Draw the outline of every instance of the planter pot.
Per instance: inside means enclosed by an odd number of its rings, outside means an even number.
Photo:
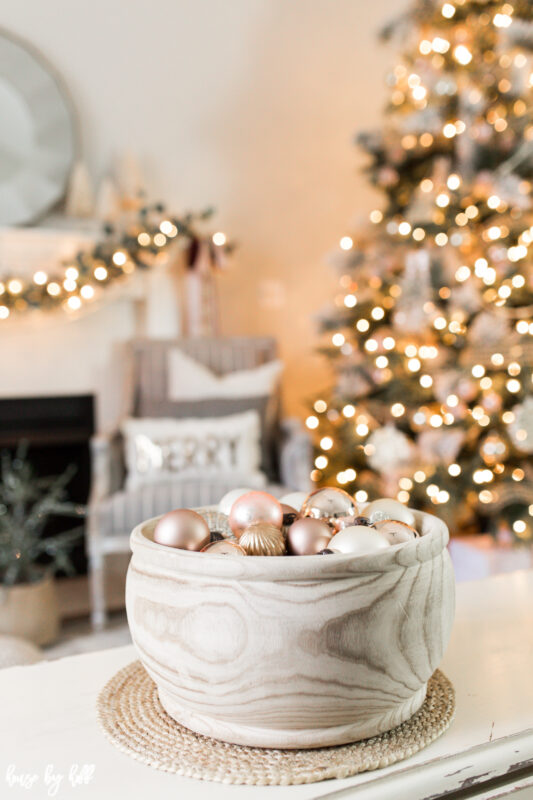
[[[371,554],[359,556],[337,554],[324,556],[236,557],[176,550],[153,542],[154,519],[138,526],[131,535],[132,557],[127,577],[126,600],[129,625],[140,659],[157,685],[161,704],[174,719],[197,732],[230,742],[259,747],[296,748],[334,745],[365,738],[395,727],[416,712],[424,701],[428,679],[440,662],[450,635],[454,611],[454,576],[447,548],[448,530],[440,520],[429,514],[414,512],[421,538]]]
[[[29,640],[39,645],[47,645],[56,639],[59,631],[59,611],[54,580],[52,576],[46,575],[39,582],[17,585],[8,587],[0,585],[0,633],[12,635]]]

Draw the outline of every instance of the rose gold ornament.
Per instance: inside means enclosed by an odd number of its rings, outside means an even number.
[[[279,556],[284,555],[286,548],[285,539],[282,533],[275,526],[265,523],[255,523],[246,529],[239,539],[239,545],[246,551],[247,555],[264,556]]]
[[[316,554],[327,548],[332,536],[332,531],[326,521],[307,517],[296,520],[290,527],[287,534],[287,541],[290,552],[294,555],[311,555]]]
[[[261,522],[270,524],[280,530],[283,523],[283,513],[281,505],[277,499],[268,493],[260,491],[250,491],[236,500],[231,509],[228,521],[231,529],[238,539],[247,527],[253,524]]]
[[[202,548],[201,552],[206,553],[219,555],[240,556],[246,556],[246,551],[236,542],[226,539],[221,541],[217,541],[209,544]]]
[[[413,527],[401,521],[395,520],[382,520],[376,522],[373,527],[387,538],[391,545],[394,545],[407,542],[419,537],[418,531]]]
[[[325,487],[316,490],[309,495],[302,506],[301,511],[301,516],[324,520],[334,527],[337,519],[350,516],[356,516],[359,512],[356,504],[352,497],[344,490],[334,487]]]
[[[176,509],[164,515],[155,526],[153,537],[155,543],[186,550],[198,551],[209,540],[210,532],[206,521],[197,513],[188,509]]]

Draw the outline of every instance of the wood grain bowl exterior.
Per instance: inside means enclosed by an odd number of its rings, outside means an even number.
[[[295,748],[334,745],[369,737],[398,725],[415,713],[424,700],[427,682],[440,661],[449,640],[454,614],[454,575],[447,549],[448,531],[444,523],[432,516],[416,511],[420,539],[369,555],[290,556],[234,558],[183,551],[155,544],[151,538],[156,519],[140,524],[131,535],[132,557],[127,578],[126,601],[130,629],[142,663],[157,684],[162,705],[172,717],[194,731],[226,741],[258,747]]]

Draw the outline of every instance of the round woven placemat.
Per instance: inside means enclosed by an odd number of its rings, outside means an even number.
[[[222,742],[193,732],[174,721],[162,708],[155,684],[138,660],[119,671],[106,685],[99,696],[97,706],[98,718],[105,734],[115,746],[135,759],[158,769],[188,777],[231,784],[266,785],[285,785],[309,783],[335,778],[344,778],[366,771],[384,767],[414,754],[432,742],[449,727],[455,709],[455,693],[451,683],[438,669],[429,681],[426,699],[418,712],[406,722],[387,732],[359,742],[338,746],[300,750],[280,750],[249,747]]]

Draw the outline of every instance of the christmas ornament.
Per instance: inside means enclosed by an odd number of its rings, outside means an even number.
[[[296,555],[308,555],[317,554],[328,546],[332,536],[332,532],[326,521],[309,517],[305,517],[295,521],[288,530],[287,535],[288,548],[291,554]]]
[[[486,465],[491,466],[497,463],[505,460],[509,452],[509,447],[503,438],[498,433],[494,433],[486,436],[480,447],[480,453]]]
[[[285,495],[280,499],[280,503],[289,506],[293,508],[299,512],[303,503],[307,498],[307,493],[302,491],[294,491],[296,492],[291,492]]]
[[[285,503],[281,503],[283,515],[283,527],[288,527],[297,519],[299,515],[296,509]]]
[[[373,524],[380,520],[397,520],[412,525],[414,524],[414,517],[413,512],[400,502],[390,498],[381,498],[370,503],[365,509],[365,514]]]
[[[391,545],[401,544],[410,541],[419,536],[419,535],[415,528],[403,522],[396,520],[380,520],[375,523],[375,528],[378,532],[386,537]]]
[[[229,516],[233,503],[242,496],[252,491],[250,488],[237,488],[227,492],[220,500],[218,504],[218,511],[224,515]]]
[[[448,465],[454,462],[463,444],[465,437],[464,431],[457,429],[451,430],[425,430],[418,437],[417,441],[420,461],[425,464],[438,464],[442,462]]]
[[[412,446],[410,441],[406,435],[391,424],[377,429],[368,437],[367,444],[371,453],[368,457],[368,462],[373,469],[380,473],[397,469],[408,464],[412,456]]]
[[[260,491],[249,491],[241,496],[233,503],[229,516],[229,525],[235,536],[240,537],[247,527],[255,523],[262,522],[271,524],[280,530],[283,523],[283,512],[280,502],[270,494]]]
[[[355,515],[358,513],[357,505],[351,496],[343,490],[335,487],[326,487],[316,490],[309,495],[301,507],[301,513],[303,517],[309,517],[326,521],[333,526],[337,518]]]
[[[280,556],[285,554],[286,549],[285,540],[283,535],[278,528],[267,523],[256,523],[249,526],[239,538],[239,545],[246,551],[247,555],[262,556]]]
[[[370,520],[366,517],[362,516],[348,516],[344,517],[340,517],[336,519],[333,527],[337,532],[347,527],[358,526],[370,526],[371,524]]]
[[[514,416],[513,422],[508,425],[509,434],[514,445],[519,450],[528,454],[533,453],[533,396],[528,396],[523,403],[517,405],[512,409]]]
[[[365,554],[374,552],[391,547],[387,537],[373,528],[366,526],[351,526],[334,535],[329,543],[328,548],[340,553],[348,554]]]
[[[203,518],[197,513],[188,509],[176,509],[164,515],[154,528],[153,539],[155,543],[186,550],[197,551],[201,549],[209,539],[210,535],[209,527]]]
[[[211,543],[202,548],[201,552],[213,555],[246,556],[246,551],[236,542],[227,539]]]

